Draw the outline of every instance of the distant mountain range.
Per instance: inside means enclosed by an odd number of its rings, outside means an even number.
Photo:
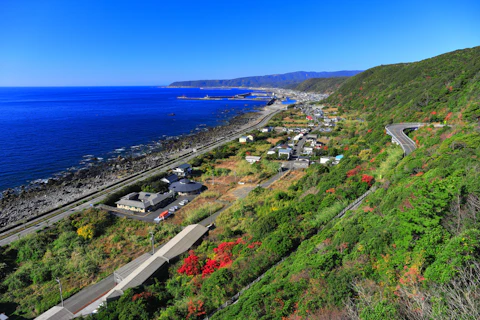
[[[173,87],[261,87],[294,88],[305,80],[315,78],[351,77],[363,71],[356,70],[344,70],[346,71],[322,72],[309,72],[301,71],[282,74],[278,74],[261,76],[255,76],[224,80],[204,80],[182,81],[174,82],[168,86]]]

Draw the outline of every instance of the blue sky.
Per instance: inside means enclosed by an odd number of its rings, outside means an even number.
[[[480,1],[429,1],[334,1],[330,0],[296,1],[174,1],[42,0],[0,0],[0,86],[151,85],[163,85],[177,80],[220,79],[301,71],[363,70],[382,64],[416,61],[454,50],[480,45]]]

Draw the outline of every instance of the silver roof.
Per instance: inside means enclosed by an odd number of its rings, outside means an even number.
[[[139,266],[109,292],[103,297],[104,300],[118,296],[118,293],[126,290],[126,289],[138,286],[142,284],[157,271],[157,270],[171,259],[177,257],[191,248],[208,230],[207,228],[199,224],[195,224],[186,227],[153,255],[152,255]]]
[[[69,311],[66,308],[58,306],[55,306],[45,312],[37,317],[36,320],[48,320],[46,319],[53,320],[62,320],[73,319],[74,315]]]
[[[181,180],[173,183],[169,186],[169,190],[177,192],[192,192],[200,190],[203,186],[201,183],[194,182],[187,179],[183,179]]]

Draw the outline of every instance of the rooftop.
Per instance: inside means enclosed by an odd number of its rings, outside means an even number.
[[[191,181],[188,179],[182,179],[181,181],[175,182],[170,185],[169,190],[177,192],[194,192],[199,190],[204,186],[200,183],[196,183],[198,182]]]

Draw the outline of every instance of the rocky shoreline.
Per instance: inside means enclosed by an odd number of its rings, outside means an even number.
[[[135,157],[124,157],[120,156],[115,160],[93,164],[89,167],[73,172],[69,172],[54,179],[50,179],[45,183],[38,183],[33,185],[20,187],[16,190],[10,189],[3,191],[0,200],[0,230],[14,223],[31,218],[107,186],[137,172],[149,169],[161,164],[166,160],[175,158],[181,150],[197,147],[216,140],[220,136],[239,131],[260,117],[262,112],[240,114],[233,118],[225,125],[209,128],[202,132],[180,137],[176,137],[162,141],[162,151]]]

